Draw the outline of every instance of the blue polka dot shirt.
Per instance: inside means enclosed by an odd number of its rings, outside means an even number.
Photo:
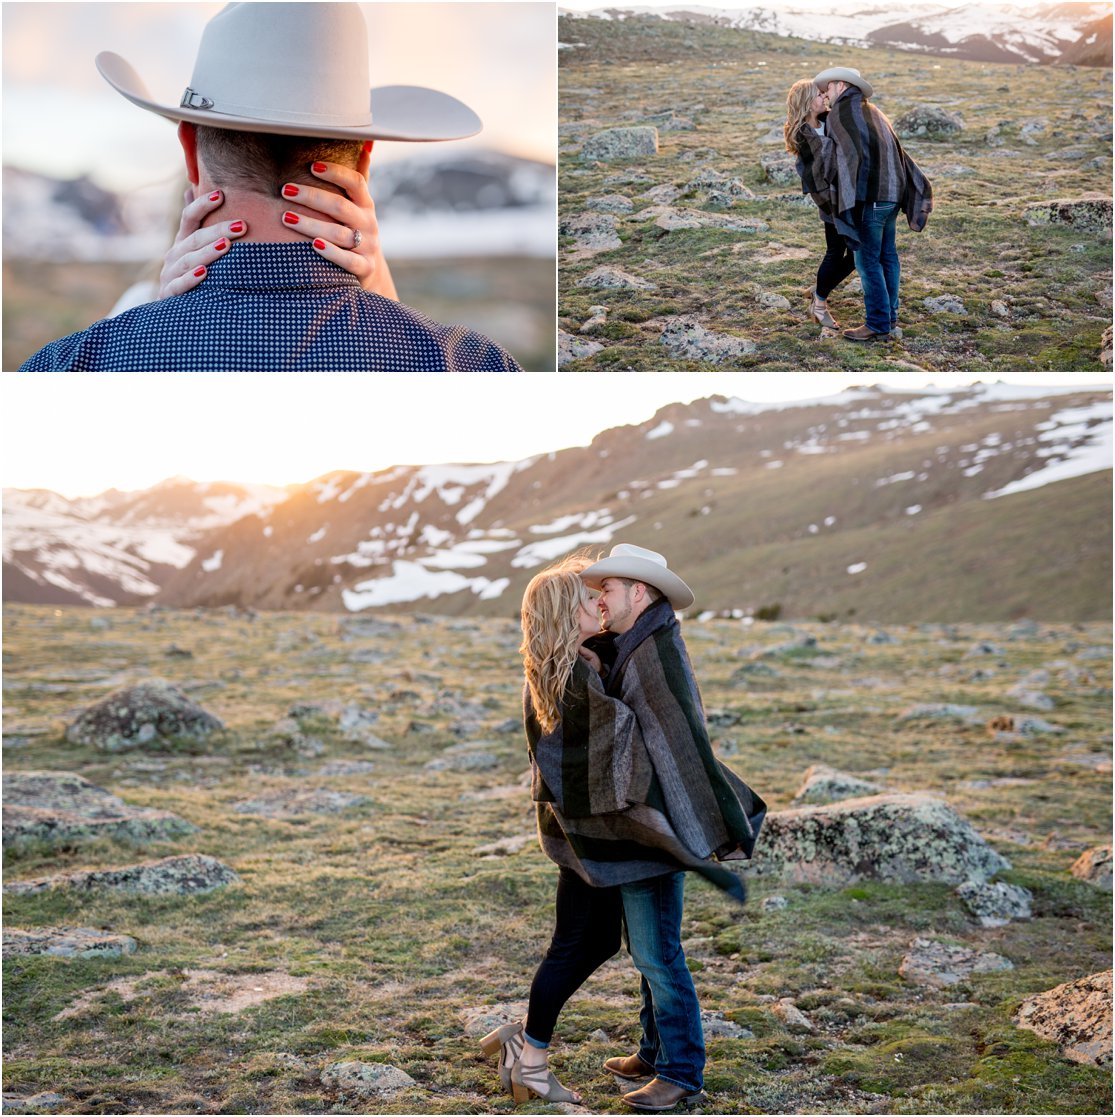
[[[363,290],[357,278],[319,256],[308,243],[240,243],[211,265],[207,277],[190,292],[133,308],[45,346],[20,367],[24,371],[75,370],[120,371],[336,371],[521,370],[510,354],[486,337],[463,326],[445,326],[408,307]]]

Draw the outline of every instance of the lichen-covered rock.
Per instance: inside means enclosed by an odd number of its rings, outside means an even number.
[[[701,1010],[700,1014],[703,1034],[708,1038],[721,1038],[744,1039],[753,1038],[753,1031],[726,1018],[721,1011]]]
[[[134,953],[137,944],[134,939],[124,935],[112,934],[93,928],[42,927],[33,929],[5,928],[3,932],[3,957],[44,954],[66,957],[97,958],[117,958],[124,954]]]
[[[1071,871],[1073,876],[1108,891],[1112,891],[1113,885],[1112,862],[1113,856],[1112,845],[1094,847],[1080,855],[1072,866]]]
[[[955,720],[971,724],[979,721],[979,712],[978,707],[946,703],[915,704],[898,714],[899,721],[936,720]]]
[[[343,1095],[353,1096],[362,1099],[390,1099],[403,1091],[417,1086],[415,1080],[401,1070],[389,1064],[376,1064],[357,1061],[347,1061],[330,1064],[321,1073],[321,1083],[326,1089],[334,1090]]]
[[[631,274],[613,266],[601,265],[577,281],[575,286],[585,288],[654,290],[654,284],[640,277]]]
[[[578,337],[563,331],[558,331],[558,368],[562,368],[573,361],[592,356],[606,348],[604,344],[589,338]]]
[[[796,162],[794,157],[787,153],[779,152],[762,155],[760,159],[760,164],[765,176],[772,184],[780,186],[800,185],[801,181],[796,169]]]
[[[771,1005],[771,1011],[783,1024],[789,1032],[800,1034],[810,1034],[815,1032],[816,1028],[808,1018],[801,1012],[790,998],[782,998]]]
[[[759,219],[727,214],[712,213],[691,208],[664,206],[656,206],[640,211],[638,218],[647,220],[654,218],[655,226],[668,232],[701,228],[716,228],[731,232],[738,232],[750,234],[769,231],[769,225]]]
[[[1015,1018],[1017,1024],[1058,1045],[1066,1058],[1079,1063],[1108,1067],[1112,1065],[1112,971],[1108,970],[1067,983],[1026,999]]]
[[[1101,233],[1112,229],[1112,197],[1099,193],[1086,193],[1077,198],[1045,201],[1028,205],[1024,211],[1025,220],[1031,225],[1045,225],[1054,224],[1067,225],[1079,230]]]
[[[627,197],[618,193],[589,198],[585,203],[590,210],[608,214],[627,214],[632,212],[635,204]]]
[[[22,1112],[28,1110],[54,1110],[69,1104],[66,1098],[56,1092],[50,1091],[24,1096],[3,1092],[2,1112]]]
[[[895,130],[901,138],[940,139],[958,135],[964,128],[962,117],[935,106],[919,106],[906,113],[895,121]]]
[[[933,297],[923,298],[923,304],[930,313],[943,313],[966,314],[966,309],[962,301],[954,295],[944,295]]]
[[[966,947],[918,938],[914,942],[910,950],[903,958],[898,971],[900,976],[914,984],[938,988],[943,988],[963,982],[974,974],[1011,970],[1015,967],[1007,958],[995,953],[974,951]]]
[[[804,774],[802,783],[792,801],[794,804],[825,803],[874,795],[884,793],[885,789],[880,786],[822,764],[817,764],[809,767]]]
[[[424,765],[425,769],[432,771],[487,771],[498,767],[500,762],[497,756],[487,751],[471,749],[459,750],[455,748],[445,749],[441,756],[435,758]]]
[[[178,688],[163,680],[153,679],[115,692],[86,710],[66,729],[66,740],[73,744],[88,745],[110,753],[148,746],[163,748],[183,743],[202,744],[224,729],[222,722],[192,701]]]
[[[321,788],[278,790],[262,794],[254,799],[233,804],[233,810],[239,813],[272,818],[288,818],[308,814],[335,814],[371,802],[367,796]]]
[[[840,886],[859,879],[895,882],[941,881],[956,884],[970,879],[987,880],[1010,865],[942,800],[923,794],[886,794],[823,805],[795,808],[768,814],[751,865],[755,873],[800,882]]]
[[[105,837],[136,842],[158,841],[194,832],[198,827],[167,811],[132,807],[116,796],[71,772],[27,771],[6,773],[3,782],[3,847],[34,841],[59,844]]]
[[[730,364],[749,354],[757,351],[757,344],[749,339],[715,332],[707,329],[694,314],[667,318],[661,334],[661,344],[673,356],[680,359],[707,362],[717,364]]]
[[[169,857],[117,869],[85,871],[26,881],[17,881],[4,884],[4,892],[22,894],[35,893],[53,889],[65,889],[77,891],[114,890],[129,893],[151,895],[189,895],[206,893],[240,881],[238,875],[230,868],[211,856],[196,854]]]
[[[576,214],[562,219],[559,223],[559,235],[570,236],[576,241],[577,247],[598,250],[606,250],[622,247],[622,242],[617,232],[615,217],[608,213],[595,212]]]
[[[967,881],[957,888],[957,893],[965,905],[983,927],[1003,926],[1015,919],[1027,919],[1031,918],[1033,894],[1027,889],[1002,882]]]
[[[583,161],[611,161],[658,155],[658,129],[652,126],[637,126],[612,128],[594,134],[587,139],[582,148],[581,157]]]

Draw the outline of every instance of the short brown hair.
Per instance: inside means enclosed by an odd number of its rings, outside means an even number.
[[[240,131],[199,125],[196,129],[198,153],[216,183],[225,187],[237,187],[263,193],[277,194],[284,183],[293,181],[309,183],[328,189],[336,189],[313,177],[309,169],[314,161],[333,162],[355,168],[362,148],[362,141]]]
[[[650,584],[639,579],[621,577],[617,579],[630,588],[636,584],[643,584],[647,591],[648,603],[653,604],[665,596],[662,591]]]

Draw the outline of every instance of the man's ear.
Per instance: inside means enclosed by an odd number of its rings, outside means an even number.
[[[180,121],[178,127],[178,138],[182,148],[186,165],[188,181],[195,187],[199,184],[200,178],[197,155],[197,137],[196,126],[190,122]]]

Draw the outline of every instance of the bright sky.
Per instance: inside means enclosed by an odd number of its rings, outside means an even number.
[[[562,373],[502,374],[12,374],[0,375],[0,474],[4,487],[51,489],[70,497],[97,494],[113,486],[124,491],[145,488],[172,476],[281,485],[306,482],[333,470],[373,471],[394,465],[515,460],[588,442],[603,429],[648,421],[661,406],[720,394],[759,402],[832,396],[852,384],[850,376],[831,373]],[[972,383],[972,374],[891,373],[883,381],[894,388],[947,387]],[[1074,374],[1011,374],[1009,383],[1065,386],[1086,381]]]
[[[101,78],[93,62],[100,50],[112,50],[130,62],[158,100],[176,105],[190,78],[203,27],[224,5],[219,3],[29,3],[3,3],[3,162],[65,178],[90,173],[99,184],[114,190],[176,179],[182,163],[172,123],[130,104]],[[492,147],[552,163],[556,148],[556,59],[553,5],[545,2],[475,3],[406,2],[362,4],[368,26],[371,85],[424,84],[455,95],[475,109],[486,124],[476,139],[454,142],[454,148]],[[385,161],[441,145],[379,143],[374,158]]]

